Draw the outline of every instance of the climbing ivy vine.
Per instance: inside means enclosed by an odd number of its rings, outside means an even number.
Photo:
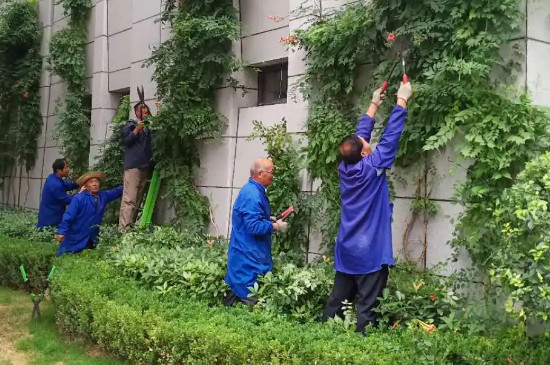
[[[188,228],[200,230],[204,228],[209,218],[209,206],[208,199],[200,194],[194,184],[195,170],[200,164],[197,145],[200,140],[219,137],[223,124],[223,117],[214,110],[213,104],[216,87],[221,86],[233,70],[237,69],[237,62],[231,50],[232,42],[239,38],[239,26],[232,0],[197,0],[183,1],[171,0],[166,2],[162,17],[162,21],[171,27],[171,38],[159,46],[154,52],[149,62],[155,66],[153,78],[158,86],[158,98],[162,103],[153,124],[156,168],[163,180],[167,185],[167,196],[175,207],[175,223]]]
[[[58,106],[58,118],[56,130],[56,137],[60,140],[65,155],[71,162],[71,168],[76,176],[87,170],[89,162],[90,121],[83,106],[83,102],[86,91],[85,79],[86,75],[85,45],[87,37],[87,21],[91,6],[90,0],[60,0],[66,15],[70,16],[69,27],[56,32],[53,36],[50,45],[50,62],[53,72],[58,75],[65,81],[67,88],[67,93]]]
[[[0,3],[0,131],[0,176],[6,176],[16,164],[23,166],[27,173],[34,166],[37,150],[37,139],[41,132],[42,120],[39,104],[39,89],[42,60],[40,53],[41,33],[38,18],[38,7],[36,1],[18,0]]]
[[[504,244],[495,228],[495,203],[514,182],[518,173],[527,163],[548,147],[550,141],[548,130],[550,119],[547,113],[533,105],[524,90],[512,87],[513,73],[518,64],[504,62],[500,54],[502,46],[510,47],[517,55],[521,50],[508,43],[517,30],[522,17],[519,0],[437,0],[377,0],[366,4],[349,5],[344,11],[319,20],[305,31],[298,30],[299,46],[306,49],[308,68],[304,81],[310,101],[311,110],[308,122],[308,164],[312,175],[322,181],[318,194],[324,214],[325,242],[333,243],[339,219],[338,178],[336,172],[338,144],[345,135],[353,133],[360,111],[354,107],[358,95],[365,100],[382,81],[392,64],[391,51],[405,51],[408,73],[413,82],[415,93],[402,139],[397,163],[402,166],[409,166],[419,161],[428,161],[456,143],[456,168],[466,169],[466,181],[457,188],[455,200],[465,208],[457,222],[453,245],[466,248],[477,267],[484,271],[494,266],[492,251]],[[359,77],[368,70],[369,79],[365,89],[361,88]],[[388,93],[393,96],[401,75],[395,75]],[[399,40],[391,43],[386,41],[389,31]],[[388,112],[392,99],[390,97],[381,115]]]
[[[275,173],[272,184],[267,190],[271,211],[274,216],[280,214],[290,206],[294,206],[296,212],[288,218],[289,228],[286,233],[273,235],[273,253],[290,251],[301,254],[308,245],[308,235],[307,226],[309,222],[309,209],[306,197],[302,190],[302,181],[300,177],[300,171],[304,167],[299,157],[300,153],[300,146],[299,141],[294,141],[287,130],[286,119],[280,123],[269,127],[257,121],[253,121],[254,127],[250,139],[259,139],[264,143],[268,156],[273,161]]]

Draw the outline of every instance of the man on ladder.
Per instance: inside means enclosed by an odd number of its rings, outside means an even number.
[[[145,102],[143,86],[137,89],[140,101],[134,107],[136,120],[130,119],[123,130],[123,142],[125,151],[124,158],[124,191],[122,199],[119,220],[119,231],[124,232],[135,223],[139,206],[144,195],[146,182],[151,178],[153,167],[153,161],[152,138],[151,131],[145,126],[149,123],[145,120],[151,114],[150,109]]]

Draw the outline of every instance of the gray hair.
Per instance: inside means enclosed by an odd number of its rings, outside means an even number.
[[[267,167],[271,164],[271,160],[264,158],[259,158],[254,160],[250,168],[250,177],[254,177],[259,175],[261,171],[267,171]]]

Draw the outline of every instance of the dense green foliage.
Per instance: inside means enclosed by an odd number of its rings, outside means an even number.
[[[273,236],[272,251],[276,253],[283,251],[293,251],[300,255],[308,246],[308,236],[309,212],[305,195],[302,191],[302,180],[299,175],[303,166],[299,157],[300,149],[298,142],[293,140],[287,129],[285,119],[282,123],[269,127],[264,126],[261,122],[254,122],[254,130],[249,139],[260,139],[264,143],[268,156],[273,162],[275,171],[272,184],[267,190],[272,215],[277,216],[290,206],[294,206],[296,212],[288,220],[290,229],[285,233],[279,233]]]
[[[490,272],[497,282],[503,286],[508,294],[507,310],[522,319],[534,315],[538,319],[546,321],[550,316],[550,214],[548,210],[550,199],[550,153],[545,154],[527,164],[526,168],[519,174],[513,186],[505,190],[501,197],[496,201],[493,215],[494,223],[491,227],[491,232],[496,238],[500,244],[492,248],[490,264],[493,266]]]
[[[37,139],[41,131],[42,121],[39,105],[39,89],[42,58],[40,54],[41,32],[38,17],[38,6],[36,1],[21,0],[0,3],[0,128],[2,132],[0,136],[0,176],[6,176],[16,164],[23,167],[27,173],[34,165],[37,152]]]
[[[129,96],[126,96],[121,99],[118,110],[111,122],[111,135],[104,143],[101,148],[100,156],[94,167],[94,170],[106,172],[107,176],[102,182],[102,189],[111,189],[122,185],[124,172],[124,149],[122,131],[128,119],[131,107],[130,106]],[[118,222],[119,204],[110,204],[107,208],[104,218],[104,223],[113,223]]]
[[[87,39],[87,20],[91,6],[90,0],[60,0],[66,15],[70,15],[69,27],[56,32],[53,36],[50,45],[50,62],[53,72],[61,77],[66,84],[67,88],[66,96],[58,102],[57,117],[56,137],[60,139],[63,151],[69,160],[74,174],[78,176],[87,170],[89,165],[90,123],[84,107],[84,97],[87,92],[85,83],[86,75],[86,64],[84,47]]]
[[[389,331],[372,331],[368,339],[333,326],[315,323],[301,324],[274,317],[266,313],[252,313],[242,308],[229,309],[208,306],[203,303],[187,298],[185,294],[175,292],[162,295],[140,286],[136,281],[122,277],[118,272],[94,253],[87,252],[82,255],[62,258],[52,289],[59,327],[65,332],[88,336],[110,351],[135,363],[165,363],[278,364],[302,363],[307,364],[410,364],[411,358],[427,364],[495,364],[510,362],[526,364],[543,364],[550,355],[542,340],[530,342],[511,333],[497,339],[440,332],[430,335],[423,330],[412,328]]]
[[[22,238],[35,242],[54,242],[54,231],[52,227],[47,227],[42,230],[37,229],[37,217],[35,213],[28,213],[19,211],[0,209],[0,235],[9,237]]]
[[[327,222],[332,222],[325,239],[332,242],[338,221],[337,178],[335,167],[338,142],[347,134],[353,132],[358,114],[352,103],[360,92],[358,81],[363,63],[375,65],[368,83],[367,95],[380,83],[394,60],[387,57],[400,49],[406,52],[407,72],[415,85],[415,92],[399,154],[399,163],[406,165],[424,158],[425,152],[445,148],[455,137],[459,137],[458,156],[464,160],[473,159],[466,182],[459,190],[457,198],[467,208],[458,223],[456,243],[467,248],[477,265],[484,263],[496,241],[479,233],[490,218],[491,204],[512,181],[522,165],[549,144],[546,129],[549,116],[530,104],[527,97],[507,92],[491,81],[491,72],[499,74],[499,81],[506,81],[511,65],[505,65],[498,51],[517,28],[521,17],[517,0],[485,1],[401,1],[380,0],[367,5],[361,4],[350,6],[342,13],[320,21],[305,32],[297,32],[307,53],[308,70],[306,78],[313,107],[308,121],[309,165],[312,174],[323,181],[320,190],[326,204]],[[387,32],[393,32],[398,40],[390,45],[386,41]],[[400,76],[396,75],[388,94],[393,95]],[[386,104],[394,102],[391,96]]]
[[[28,276],[30,287],[38,293],[43,292],[47,285],[47,279],[57,252],[57,244],[51,243],[38,243],[22,239],[10,238],[0,234],[0,285],[22,289],[26,288],[21,275],[19,267],[23,265]]]
[[[163,21],[171,26],[171,38],[161,44],[154,52],[150,61],[156,68],[153,77],[158,86],[157,93],[162,104],[153,124],[156,168],[167,187],[167,196],[175,207],[175,223],[190,229],[200,230],[204,228],[209,219],[209,208],[208,199],[200,194],[194,185],[195,170],[200,164],[197,147],[198,140],[219,136],[223,125],[221,116],[214,110],[213,103],[216,88],[222,85],[232,70],[236,69],[236,60],[231,50],[232,44],[239,36],[239,26],[232,0],[220,0],[208,1],[200,0],[182,1],[171,0],[166,2],[162,17]]]

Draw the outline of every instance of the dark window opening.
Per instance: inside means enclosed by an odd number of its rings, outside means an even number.
[[[288,75],[288,61],[284,60],[277,64],[263,67],[258,67],[258,105],[266,105],[282,103],[287,103]]]

